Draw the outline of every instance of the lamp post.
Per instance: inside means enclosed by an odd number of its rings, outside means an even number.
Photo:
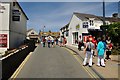
[[[44,27],[43,25],[43,37],[44,35],[45,25]]]
[[[103,0],[103,25],[105,26],[106,25],[105,20],[105,0]],[[103,37],[106,37],[106,31],[103,27]]]

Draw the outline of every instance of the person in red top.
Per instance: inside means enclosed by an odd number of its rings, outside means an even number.
[[[43,47],[45,47],[46,40],[44,36],[42,42],[43,40]]]
[[[97,40],[95,39],[95,35],[92,40],[93,45],[94,43],[94,47],[96,50],[97,44]]]
[[[112,43],[108,43],[107,45],[106,58],[107,60],[112,58],[109,57],[110,54],[111,56],[111,51],[113,46]]]

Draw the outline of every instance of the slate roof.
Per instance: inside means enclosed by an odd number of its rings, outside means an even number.
[[[75,12],[72,14],[76,15],[79,19],[84,20],[88,20],[90,18],[95,18],[95,20],[101,20],[101,18],[97,16],[91,14],[79,13]]]
[[[90,18],[95,18],[95,20],[98,20],[103,21],[103,17],[90,14],[80,13],[74,12],[73,14],[75,15],[80,19],[84,21],[84,20],[88,20]],[[110,17],[105,17],[105,21],[116,22],[120,22],[120,18]]]

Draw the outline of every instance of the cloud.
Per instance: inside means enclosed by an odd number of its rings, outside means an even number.
[[[54,3],[54,4],[58,4],[58,6],[56,5],[54,6],[53,3],[42,3],[39,5],[37,5],[33,6],[30,11],[32,12],[28,14],[31,15],[30,18],[29,23],[28,21],[29,26],[34,26],[34,28],[38,31],[39,29],[43,29],[43,26],[46,26],[46,30],[50,30],[57,31],[62,27],[67,24],[70,20],[72,16],[73,12],[77,12],[84,13],[93,14],[97,15],[102,16],[102,4],[101,2],[91,3],[92,2],[86,3],[79,2],[77,3],[74,2],[70,3]],[[106,3],[106,7],[108,6],[109,8],[109,5],[113,4],[111,3]],[[42,4],[44,5],[40,6]],[[35,11],[36,10],[38,11]]]

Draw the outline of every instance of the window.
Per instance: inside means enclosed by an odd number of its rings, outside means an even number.
[[[83,28],[88,28],[88,22],[83,22]]]
[[[31,34],[34,34],[34,32],[31,32]]]
[[[66,31],[66,36],[69,36],[69,31]]]
[[[93,26],[94,25],[93,20],[88,21],[90,22],[90,26]]]
[[[13,2],[13,6],[15,6],[15,2]]]
[[[20,21],[20,16],[12,16],[12,21]]]

